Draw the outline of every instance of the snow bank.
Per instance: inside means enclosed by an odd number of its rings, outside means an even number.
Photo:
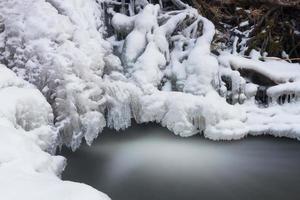
[[[47,199],[51,200],[56,199],[69,199],[80,200],[84,198],[99,200],[105,199],[109,199],[107,196],[86,185],[67,181],[62,181],[59,177],[65,166],[65,159],[60,156],[53,156],[45,151],[51,152],[56,148],[55,143],[57,136],[57,132],[53,125],[53,116],[51,108],[41,93],[31,85],[20,79],[11,71],[1,64],[0,66],[0,126],[0,198],[7,200],[27,199],[34,200]]]

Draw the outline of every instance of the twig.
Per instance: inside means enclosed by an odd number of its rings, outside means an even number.
[[[267,60],[265,59],[270,60],[277,60],[292,61],[298,61],[299,60],[300,62],[300,58],[285,58],[271,57],[261,57],[259,59]],[[244,56],[242,57],[251,59],[253,57],[249,56]]]

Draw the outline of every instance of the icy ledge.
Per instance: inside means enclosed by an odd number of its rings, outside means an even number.
[[[7,200],[18,200],[22,199],[35,200],[71,200],[80,200],[84,199],[95,200],[109,200],[109,197],[87,185],[68,181],[62,181],[59,177],[66,164],[65,158],[47,153],[53,150],[57,134],[56,129],[52,127],[53,120],[53,116],[51,108],[41,93],[31,85],[17,77],[14,73],[1,64],[0,66],[0,156],[0,199]]]

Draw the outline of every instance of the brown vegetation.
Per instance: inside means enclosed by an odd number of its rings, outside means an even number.
[[[242,32],[246,30],[250,30],[249,39],[247,42],[247,49],[245,52],[246,56],[253,49],[259,50],[262,53],[267,52],[268,56],[285,57],[281,55],[283,51],[290,55],[290,58],[300,58],[300,0],[221,0],[192,0],[192,4],[199,9],[200,12],[214,22],[218,30],[222,32],[222,37],[216,37],[216,40],[230,40],[230,38],[234,33],[230,32],[233,28]],[[246,26],[240,27],[240,23],[248,21],[248,25]]]

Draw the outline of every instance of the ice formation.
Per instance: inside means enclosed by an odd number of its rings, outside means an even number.
[[[281,134],[297,138],[299,133],[297,114],[300,70],[299,64],[293,64],[283,61],[270,60],[258,61],[256,52],[252,52],[252,59],[244,58],[233,47],[232,51],[220,49],[218,55],[211,53],[211,45],[215,32],[215,27],[210,21],[199,14],[197,10],[178,0],[172,1],[177,9],[168,9],[163,3],[151,4],[146,1],[127,2],[67,0],[63,1],[51,0],[26,0],[24,1],[2,1],[1,6],[3,29],[1,36],[1,60],[20,77],[35,85],[43,94],[53,108],[55,125],[59,130],[59,144],[65,144],[75,150],[80,144],[83,136],[89,145],[106,126],[119,130],[129,127],[132,119],[141,122],[156,121],[181,136],[189,136],[200,132],[212,139],[238,139],[250,133],[260,134],[273,133],[272,114],[269,114],[271,108],[276,110],[276,117],[291,115],[282,119]],[[264,120],[253,121],[252,115],[268,119],[263,126],[258,125]],[[288,111],[286,107],[295,107],[294,112]],[[256,122],[258,127],[252,127]],[[31,12],[26,11],[30,8]]]
[[[58,199],[65,200],[70,199],[79,200],[84,198],[93,199],[109,199],[107,196],[86,185],[67,181],[63,181],[59,178],[61,173],[65,166],[65,158],[58,156],[54,156],[48,153],[53,151],[57,133],[56,129],[53,125],[53,114],[50,106],[40,92],[34,87],[16,76],[13,72],[3,65],[0,65],[0,128],[0,198],[9,200],[18,199],[50,199],[48,200]]]
[[[1,138],[0,164],[1,188],[7,188],[4,193],[11,199],[15,198],[12,188],[16,187],[21,191],[33,190],[37,186],[40,193],[28,193],[27,199],[41,199],[39,195],[45,192],[50,192],[49,199],[79,199],[82,195],[89,191],[92,199],[106,199],[106,196],[83,185],[61,181],[57,176],[63,168],[63,157],[53,156],[43,151],[51,152],[57,146],[65,144],[74,150],[78,148],[83,138],[90,145],[106,125],[117,130],[128,128],[133,120],[139,123],[157,122],[171,130],[176,134],[185,137],[200,133],[213,140],[224,140],[239,139],[249,134],[268,134],[300,139],[300,65],[278,60],[259,60],[255,51],[251,53],[252,58],[243,58],[243,52],[237,52],[236,48],[219,50],[217,54],[211,52],[211,46],[215,33],[215,28],[212,22],[204,17],[195,9],[179,0],[171,0],[173,6],[168,5],[167,1],[159,1],[154,5],[145,0],[127,1],[69,0],[1,0],[0,5],[0,62],[6,66],[1,65],[0,82],[0,118]],[[23,187],[28,176],[33,185]],[[70,190],[75,190],[74,196],[68,196]],[[21,169],[17,166],[22,163],[27,164]],[[50,185],[53,189],[45,191]]]
[[[287,62],[274,60],[260,61],[255,50],[251,54],[252,58],[244,58],[242,54],[238,54],[235,49],[219,50],[219,55],[211,53],[211,45],[215,32],[215,27],[210,21],[202,16],[193,8],[179,1],[172,1],[180,10],[172,10],[164,9],[162,4],[156,5],[146,3],[138,6],[126,14],[110,10],[111,20],[114,33],[109,35],[108,41],[113,45],[115,55],[119,57],[122,68],[104,75],[104,81],[109,80],[108,87],[118,88],[116,94],[107,93],[114,103],[110,104],[107,113],[109,117],[108,125],[117,129],[129,127],[132,117],[138,122],[156,121],[181,136],[188,136],[202,132],[206,137],[216,140],[224,139],[226,140],[242,138],[248,134],[269,134],[294,138],[299,138],[299,100],[299,86],[300,65]],[[128,9],[132,8],[132,4],[128,4]]]

